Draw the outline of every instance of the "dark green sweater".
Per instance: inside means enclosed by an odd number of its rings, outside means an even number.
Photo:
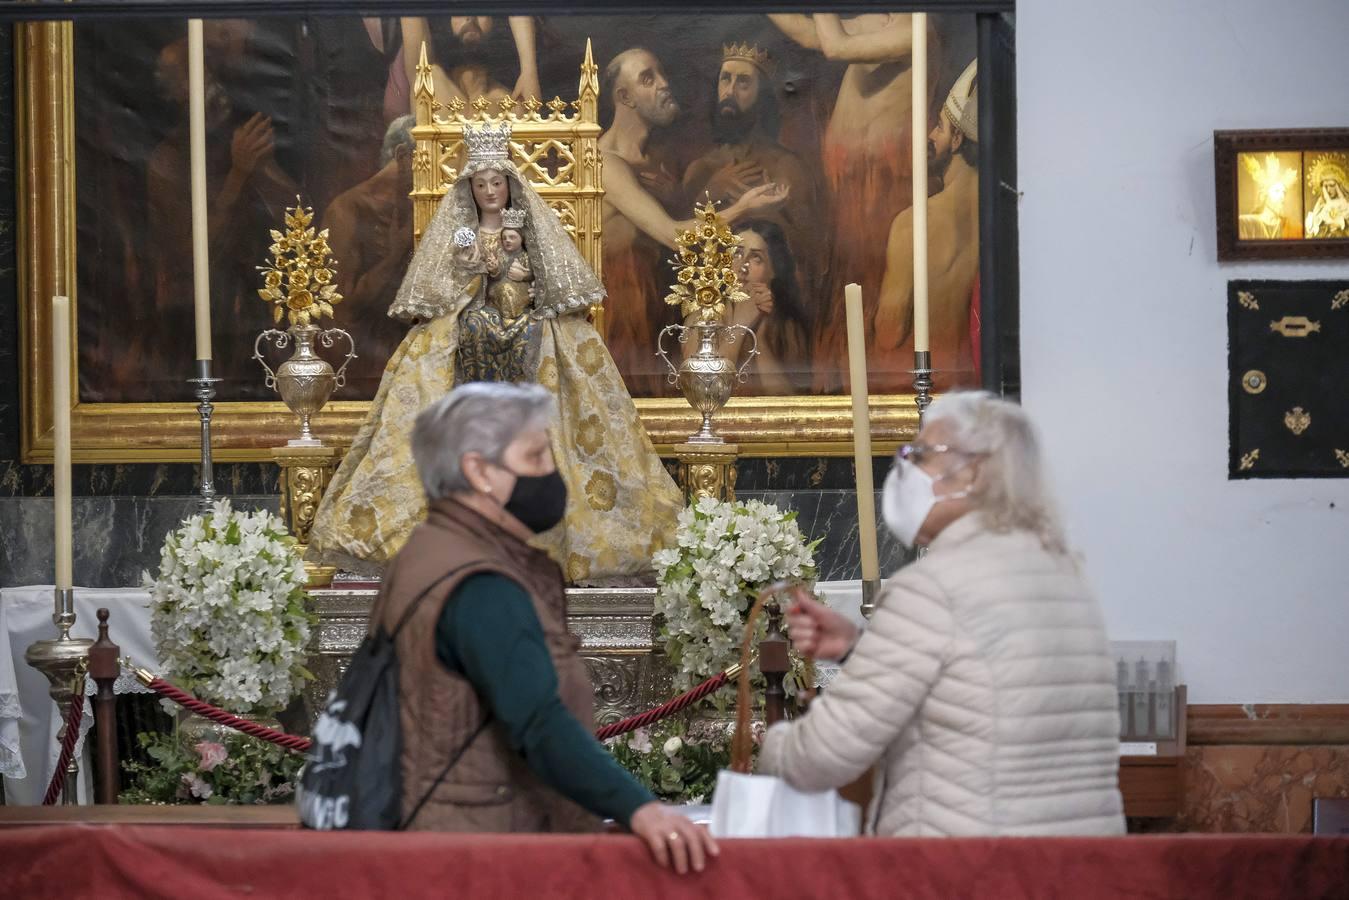
[[[496,573],[470,575],[454,590],[439,619],[436,634],[437,657],[444,665],[466,676],[492,714],[505,728],[510,745],[543,783],[593,813],[628,826],[633,811],[654,799],[564,706],[558,692],[558,680],[537,614],[527,593],[516,582]]]

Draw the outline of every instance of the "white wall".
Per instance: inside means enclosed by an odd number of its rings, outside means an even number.
[[[1018,0],[1017,24],[1023,400],[1042,428],[1074,541],[1084,552],[1114,639],[1173,638],[1192,703],[1349,701],[1349,480],[1227,480],[1226,282],[1232,278],[1349,278],[1349,265],[1293,262],[1216,263],[1212,131],[1231,128],[1349,126],[1349,88],[1342,73],[1349,44],[1349,1],[1337,0]]]

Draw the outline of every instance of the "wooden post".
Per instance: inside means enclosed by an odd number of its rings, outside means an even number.
[[[781,629],[781,611],[775,599],[767,604],[768,620],[768,630],[765,639],[759,643],[759,666],[766,679],[765,702],[765,724],[770,726],[785,719],[785,694],[783,683],[790,666],[788,651],[788,642]]]
[[[89,650],[89,673],[96,683],[97,692],[93,703],[97,734],[95,769],[97,777],[96,804],[117,804],[120,790],[119,765],[117,750],[116,701],[114,685],[120,671],[120,647],[110,640],[108,632],[109,610],[100,607],[97,611],[98,637]]]

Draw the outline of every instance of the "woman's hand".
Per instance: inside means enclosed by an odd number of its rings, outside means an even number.
[[[690,871],[702,872],[709,857],[719,856],[719,847],[708,831],[681,814],[674,812],[660,802],[652,802],[639,807],[631,817],[630,830],[645,842],[656,862],[663,867],[673,867],[680,875]]]
[[[771,315],[774,307],[773,295],[769,284],[753,282],[745,284],[745,289],[758,312],[764,315]]]
[[[838,660],[847,655],[858,638],[859,628],[845,616],[831,609],[812,597],[802,588],[793,593],[794,603],[788,610],[786,617],[791,641],[794,648],[804,655],[814,659]]]

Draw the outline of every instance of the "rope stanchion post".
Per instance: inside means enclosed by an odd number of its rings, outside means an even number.
[[[100,607],[97,611],[98,624],[98,637],[89,650],[89,674],[98,686],[93,704],[97,737],[95,768],[97,778],[95,802],[99,804],[116,804],[120,790],[120,768],[117,750],[116,703],[115,682],[120,672],[120,649],[109,637],[108,628],[109,610]]]
[[[785,676],[790,671],[789,644],[781,629],[781,611],[776,596],[764,606],[768,617],[768,627],[766,636],[759,644],[759,668],[765,679],[765,725],[770,726],[786,718],[786,697],[784,685]]]

